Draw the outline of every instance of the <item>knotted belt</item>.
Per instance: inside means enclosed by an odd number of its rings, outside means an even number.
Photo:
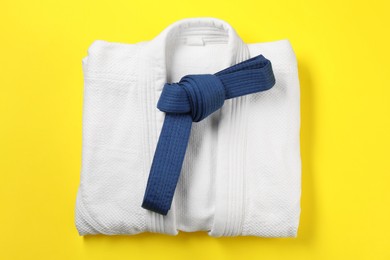
[[[225,100],[270,89],[275,83],[271,62],[260,55],[225,69],[214,74],[188,75],[183,77],[179,83],[166,83],[164,87],[157,105],[158,109],[166,113],[163,125],[154,156],[142,205],[143,208],[165,215],[167,214],[171,206],[176,186],[178,181],[190,135],[192,122],[199,122],[220,108],[221,108]]]

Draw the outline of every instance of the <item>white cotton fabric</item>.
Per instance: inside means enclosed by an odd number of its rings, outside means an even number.
[[[212,236],[234,236],[293,237],[297,235],[300,211],[301,169],[299,132],[300,122],[299,85],[296,58],[288,40],[251,44],[245,44],[227,22],[212,18],[193,18],[179,21],[171,25],[151,41],[134,44],[113,43],[104,41],[95,41],[89,49],[87,57],[83,59],[84,85],[82,158],[81,180],[76,203],[76,225],[80,235],[95,234],[135,234],[148,231],[174,235],[181,231],[206,231]],[[272,62],[276,83],[271,90],[225,101],[223,107],[201,122],[193,123],[190,140],[172,206],[166,217],[141,208],[142,201],[154,152],[165,115],[155,107],[165,82],[178,82],[183,75],[213,73],[259,54],[263,55]]]

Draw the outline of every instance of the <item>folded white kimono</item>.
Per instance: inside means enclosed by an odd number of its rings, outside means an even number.
[[[82,161],[81,182],[77,196],[76,211],[76,225],[80,235],[95,234],[135,234],[148,231],[174,235],[181,231],[207,231],[212,236],[233,236],[294,237],[297,233],[300,211],[301,170],[299,132],[300,126],[299,82],[295,55],[288,40],[251,44],[245,44],[230,25],[223,21],[212,18],[194,18],[179,21],[171,25],[151,41],[134,44],[113,43],[96,40],[89,49],[87,57],[83,59],[84,90]],[[171,208],[166,216],[152,212],[141,207],[150,168],[165,115],[155,107],[165,82],[178,82],[183,75],[213,73],[260,54],[271,61],[276,81],[275,87],[267,91],[226,100],[223,107],[202,121],[192,124],[191,136]]]

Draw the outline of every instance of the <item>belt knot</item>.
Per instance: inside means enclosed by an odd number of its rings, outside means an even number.
[[[181,114],[190,113],[193,122],[199,122],[217,110],[222,107],[226,98],[224,85],[217,76],[210,74],[202,74],[200,75],[189,75],[185,76],[177,83],[169,83],[165,84],[159,100],[157,106],[162,111],[168,113],[176,113]]]

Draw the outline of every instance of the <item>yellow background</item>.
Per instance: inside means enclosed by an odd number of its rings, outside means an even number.
[[[306,1],[302,0],[288,1],[271,0],[265,1],[150,1],[46,0],[26,1],[0,0],[0,241],[0,259],[136,259],[155,257],[159,259],[220,259],[390,259],[390,49],[389,45],[390,9],[387,1]],[[96,39],[132,43],[151,39],[168,25],[183,17],[212,16],[228,21],[246,42],[272,41],[287,38],[291,41],[298,59],[301,85],[301,146],[303,167],[302,178],[302,212],[298,239],[271,239],[247,237],[214,239],[203,233],[182,233],[176,237],[152,234],[145,234],[129,237],[109,237],[105,236],[79,237],[74,225],[74,208],[80,173],[83,82],[81,62],[90,44]]]

